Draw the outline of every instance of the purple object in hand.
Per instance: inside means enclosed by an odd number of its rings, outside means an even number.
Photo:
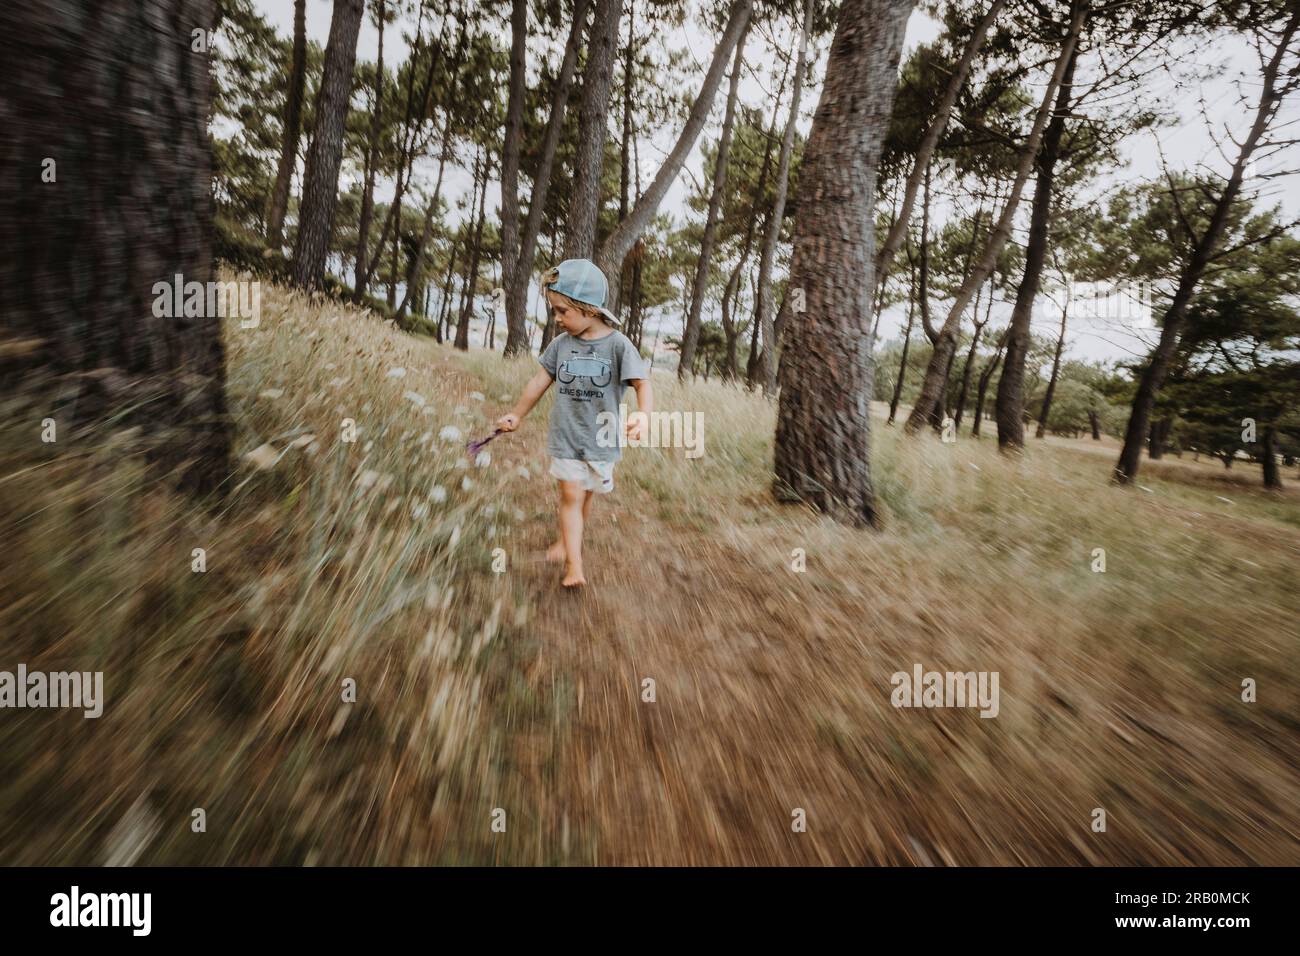
[[[475,460],[482,449],[496,437],[504,433],[504,429],[497,428],[489,435],[482,439],[468,443],[466,447],[466,451],[467,455],[471,460]]]

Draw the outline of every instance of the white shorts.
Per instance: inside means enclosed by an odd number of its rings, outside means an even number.
[[[608,493],[614,490],[613,480],[614,462],[559,458],[552,458],[549,472],[556,480],[581,482],[585,490],[598,493]]]

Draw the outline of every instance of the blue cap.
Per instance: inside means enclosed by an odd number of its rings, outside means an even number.
[[[615,327],[619,325],[617,317],[604,308],[608,293],[608,284],[605,274],[589,259],[569,259],[546,271],[542,277],[542,286],[571,299],[595,307],[609,324]]]

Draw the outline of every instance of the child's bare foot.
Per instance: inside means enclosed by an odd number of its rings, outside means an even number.
[[[546,551],[546,561],[550,563],[561,563],[565,561],[566,555],[565,549],[562,541],[558,541]]]
[[[566,572],[564,577],[561,582],[563,587],[570,588],[584,586],[586,582],[582,566],[570,564],[566,568]]]

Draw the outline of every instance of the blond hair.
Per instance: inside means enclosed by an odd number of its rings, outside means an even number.
[[[545,290],[548,295],[553,295],[561,299],[588,317],[604,319],[604,316],[600,309],[588,303],[576,300],[553,289],[548,286]]]

